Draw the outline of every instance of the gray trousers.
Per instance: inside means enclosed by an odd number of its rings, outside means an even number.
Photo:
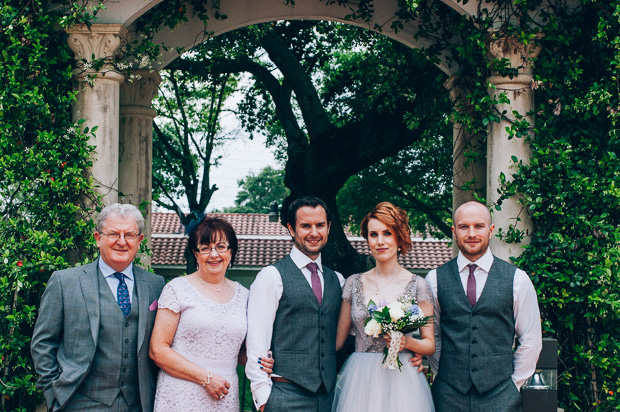
[[[61,411],[64,412],[76,412],[80,411],[97,412],[143,412],[140,404],[129,406],[121,392],[115,399],[113,403],[109,406],[90,399],[76,392]]]
[[[301,387],[295,383],[273,382],[272,390],[269,398],[264,408],[264,412],[331,412],[334,395],[334,390],[327,392],[323,386],[315,393]]]
[[[509,379],[491,390],[482,394],[480,394],[473,386],[465,395],[456,390],[441,379],[436,379],[433,383],[431,388],[436,412],[521,412],[522,398],[521,394],[511,379]]]

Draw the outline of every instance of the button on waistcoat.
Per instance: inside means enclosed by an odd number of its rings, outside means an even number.
[[[341,300],[341,289],[337,274],[323,265],[324,288],[323,299],[320,306],[311,287],[301,271],[288,256],[274,264],[281,276],[283,284],[283,292],[274,321],[271,347],[275,360],[274,373],[286,378],[315,393],[323,382],[328,392],[334,386],[336,378],[336,352],[335,348],[336,330]]]
[[[122,392],[128,404],[133,405],[140,403],[138,376],[137,349],[138,321],[138,296],[134,287],[131,311],[126,319],[105,279],[100,272],[99,277],[99,286],[100,321],[97,348],[89,371],[78,391],[82,395],[106,405],[111,405],[119,392]]]
[[[441,310],[441,352],[438,377],[465,395],[473,384],[480,394],[486,392],[511,377],[513,370],[512,348],[514,340],[515,330],[513,307],[513,284],[516,267],[495,257],[482,293],[473,308],[469,302],[463,288],[455,258],[437,269],[437,297]]]

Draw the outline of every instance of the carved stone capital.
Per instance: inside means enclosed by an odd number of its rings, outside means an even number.
[[[537,57],[541,50],[541,46],[537,44],[537,41],[533,43],[524,43],[514,37],[498,37],[492,34],[487,41],[488,49],[488,59],[508,59],[510,63],[510,67],[518,70],[520,74],[531,75],[533,70],[533,60]]]
[[[158,86],[161,82],[161,77],[157,71],[139,70],[131,71],[129,76],[124,83],[121,84],[120,93],[120,102],[121,106],[136,106],[151,107],[151,103],[153,99],[157,94]]]
[[[85,25],[76,25],[66,30],[69,35],[67,41],[69,46],[74,53],[76,60],[90,62],[97,59],[103,59],[113,57],[117,54],[121,46],[127,37],[127,30],[122,24],[94,24],[89,27]]]

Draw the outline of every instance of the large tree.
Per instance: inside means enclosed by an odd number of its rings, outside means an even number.
[[[354,27],[325,22],[296,21],[260,25],[236,31],[207,42],[201,47],[208,48],[211,65],[222,73],[249,72],[255,82],[239,107],[242,120],[248,132],[259,130],[266,134],[270,142],[279,147],[286,160],[285,184],[292,192],[283,205],[284,211],[292,199],[304,194],[313,194],[324,199],[334,214],[330,239],[324,255],[329,263],[347,274],[364,268],[366,264],[352,248],[343,232],[336,199],[337,193],[351,176],[419,141],[428,133],[436,133],[437,125],[442,124],[451,107],[442,85],[445,78],[422,51],[409,49],[375,33]],[[173,67],[192,72],[202,70],[202,62],[179,59]]]
[[[343,222],[349,224],[353,230],[357,230],[362,219],[376,204],[382,201],[389,201],[401,207],[407,211],[412,229],[420,233],[440,237],[451,237],[450,223],[452,208],[452,147],[449,132],[451,126],[446,118],[445,123],[446,135],[428,135],[418,144],[404,149],[396,155],[379,161],[350,178],[338,194],[337,198]]]

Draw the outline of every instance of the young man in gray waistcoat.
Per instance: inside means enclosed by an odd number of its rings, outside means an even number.
[[[75,268],[54,272],[49,280],[41,302],[39,316],[35,326],[31,347],[35,368],[40,377],[38,387],[43,391],[49,411],[83,411],[152,412],[157,369],[148,354],[151,333],[156,314],[157,300],[164,285],[164,279],[132,264],[144,237],[144,217],[134,205],[116,203],[104,208],[98,216],[97,229],[94,235],[101,255],[95,262]]]
[[[426,279],[434,293],[435,329],[437,351],[429,361],[436,375],[432,388],[436,412],[518,412],[521,407],[520,389],[526,379],[533,374],[542,345],[540,314],[535,289],[526,273],[512,265],[492,255],[488,245],[494,230],[488,208],[479,202],[468,202],[459,207],[454,214],[454,224],[452,228],[459,251],[457,257],[427,275]],[[518,346],[513,353],[514,336],[518,338]]]
[[[261,270],[251,286],[248,307],[248,332],[246,342],[248,358],[255,359],[272,350],[275,362],[271,378],[261,371],[262,367],[258,363],[248,362],[246,373],[251,382],[251,387],[256,408],[265,412],[275,411],[280,412],[331,412],[337,370],[335,345],[336,329],[341,300],[341,287],[345,280],[341,275],[321,264],[321,252],[327,241],[331,222],[328,208],[322,200],[312,196],[304,196],[292,202],[287,213],[287,227],[294,242],[291,253],[278,262]]]

